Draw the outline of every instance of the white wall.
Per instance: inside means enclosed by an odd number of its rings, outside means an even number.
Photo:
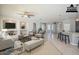
[[[57,31],[58,33],[62,31],[63,29],[63,22],[58,22],[57,25]]]
[[[37,24],[36,27],[37,25],[37,29],[41,26],[38,24],[43,23],[48,23],[59,22],[70,23],[71,24],[71,28],[70,28],[73,33],[75,30],[75,25],[74,20],[76,19],[72,19],[77,17],[75,17],[76,15],[77,14],[70,13],[66,13],[66,10],[68,6],[71,6],[68,4],[44,4],[46,5],[42,4],[41,5],[39,4],[37,5],[33,4],[29,4],[25,5],[27,4],[21,5],[22,4],[15,5],[17,4],[13,5],[14,4],[10,5],[6,4],[4,5],[0,5],[0,16],[4,16],[18,19],[19,20],[23,20],[23,19],[20,15],[16,14],[19,13],[21,11],[28,11],[33,12],[35,16],[30,19],[26,19],[25,17],[25,19],[28,24],[28,29],[26,30],[31,31],[33,28],[33,22]],[[78,9],[79,11],[79,8]],[[67,20],[69,21],[66,21]]]
[[[0,30],[4,29],[3,26],[4,25],[3,21],[8,22],[12,22],[16,23],[16,28],[14,29],[9,29],[8,31],[12,30],[13,32],[13,30],[16,31],[17,31],[17,35],[20,35],[21,26],[20,25],[21,22],[25,22],[25,27],[26,25],[25,29],[27,30],[27,28],[26,23],[27,25],[26,20],[23,19],[23,20],[12,18],[8,17],[0,16]]]
[[[70,32],[75,32],[75,20],[73,19],[68,19],[63,21],[63,25],[66,24],[70,24]]]
[[[11,4],[11,5],[4,4],[6,5],[0,5],[0,9],[1,9],[0,11],[0,15],[5,16],[17,18],[20,18],[20,15],[16,14],[19,13],[21,11],[29,11],[34,13],[36,18],[37,15],[39,19],[40,18],[42,19],[42,22],[51,22],[52,23],[54,21],[58,21],[62,20],[65,16],[65,14],[67,6],[70,6],[66,4],[44,4],[46,5],[42,4],[36,4],[38,5],[33,4],[21,5],[20,4],[18,5],[14,4],[16,5]],[[59,20],[60,17],[63,17],[63,18]],[[35,20],[36,22],[37,17]],[[62,16],[60,16],[60,15],[61,15]],[[40,21],[41,20],[39,20],[39,21]]]

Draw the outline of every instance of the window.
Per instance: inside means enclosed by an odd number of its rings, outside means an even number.
[[[70,24],[64,24],[64,30],[65,32],[69,32],[70,30]]]

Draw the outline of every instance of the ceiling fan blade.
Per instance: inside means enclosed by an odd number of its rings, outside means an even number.
[[[24,15],[25,14],[19,13],[16,14],[20,15]]]
[[[33,15],[35,13],[31,12],[24,12],[25,15]]]
[[[23,17],[24,17],[24,15],[20,16]]]
[[[18,10],[19,12],[17,14],[22,16],[20,17],[26,17],[27,15],[28,18],[32,18],[30,17],[35,16],[33,12],[24,11]]]
[[[26,11],[23,10],[17,10],[15,11],[22,12],[22,13]]]
[[[17,10],[18,12],[25,13],[32,13],[32,12],[21,10]]]
[[[36,16],[34,15],[27,15],[30,16]]]

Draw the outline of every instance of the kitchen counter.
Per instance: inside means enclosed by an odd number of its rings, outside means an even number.
[[[79,35],[79,33],[75,32],[62,32],[63,34],[68,35],[69,35],[70,40],[70,44],[74,45],[78,45]]]
[[[75,33],[77,32],[73,33],[72,32],[71,39],[71,44],[74,45],[78,45],[79,35],[79,33]]]

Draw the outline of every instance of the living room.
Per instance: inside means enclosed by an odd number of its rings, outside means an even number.
[[[38,55],[63,55],[67,54],[68,55],[75,54],[79,54],[79,42],[78,38],[79,34],[78,31],[79,33],[79,28],[78,24],[79,20],[78,13],[79,9],[79,5],[77,4],[44,4],[46,5],[40,4],[1,4],[0,7],[1,11],[0,9],[0,47],[1,45],[0,50],[0,54],[3,55],[24,55],[22,54],[27,55],[35,55],[33,54]],[[66,8],[69,7],[73,9],[74,8],[78,9],[77,10],[72,12],[73,11]],[[61,50],[62,49],[64,50]]]

